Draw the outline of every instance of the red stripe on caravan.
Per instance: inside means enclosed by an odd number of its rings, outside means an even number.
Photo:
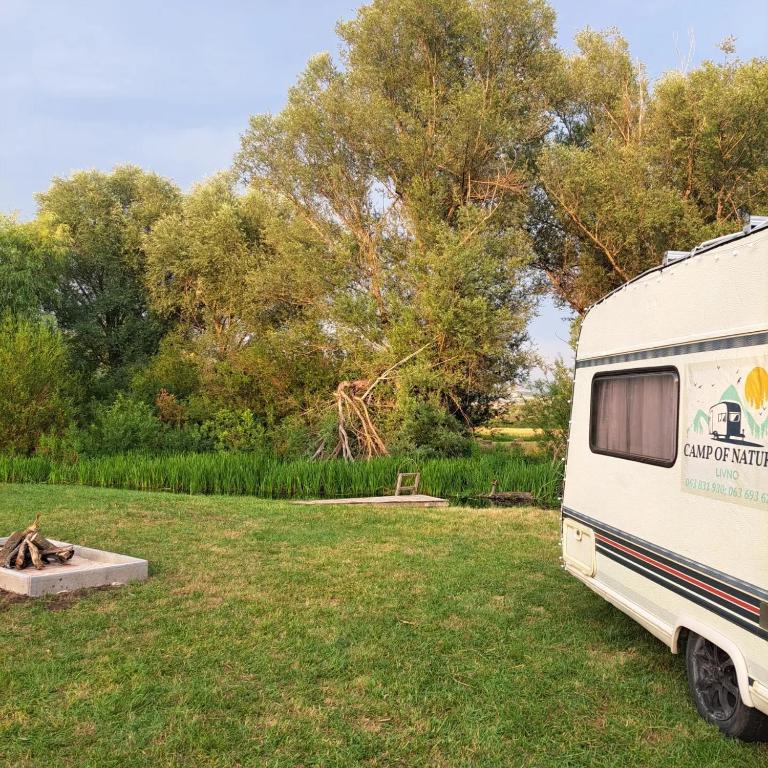
[[[741,607],[758,616],[760,615],[760,610],[755,606],[741,600],[720,590],[661,563],[643,554],[621,544],[598,533],[595,534],[596,539],[604,542],[667,573],[696,586],[710,593]]]

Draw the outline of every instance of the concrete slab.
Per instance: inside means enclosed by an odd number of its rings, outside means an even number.
[[[74,555],[68,562],[61,564],[49,564],[39,572],[33,566],[20,571],[0,567],[0,589],[15,593],[34,597],[42,595],[76,590],[82,588],[121,584],[146,580],[148,576],[148,562],[142,559],[86,547],[74,545]],[[49,539],[56,546],[69,546],[68,543]],[[0,537],[0,547],[6,541],[5,537]]]
[[[337,499],[306,500],[296,501],[293,503],[303,505],[395,505],[429,507],[449,507],[449,500],[422,494],[414,494],[412,495],[368,497],[345,498]]]

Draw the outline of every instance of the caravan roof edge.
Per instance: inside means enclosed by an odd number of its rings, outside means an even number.
[[[738,240],[740,241],[751,236],[768,230],[768,220],[747,231],[741,231],[705,242],[693,248],[688,256],[676,260],[667,264],[663,263],[644,271],[611,291],[596,301],[587,308],[584,317],[595,307],[603,303],[616,294],[624,290],[629,286],[655,273],[670,269],[700,255]]]

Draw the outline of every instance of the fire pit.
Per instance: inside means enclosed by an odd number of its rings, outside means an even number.
[[[38,520],[23,531],[19,531],[6,538],[0,538],[0,589],[28,596],[36,596],[98,586],[123,584],[134,581],[144,581],[148,575],[148,564],[146,560],[44,538],[39,529],[39,521]]]

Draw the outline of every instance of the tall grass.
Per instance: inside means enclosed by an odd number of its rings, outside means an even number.
[[[254,453],[229,454],[225,453],[185,454],[166,456],[149,456],[130,454],[80,460],[73,464],[55,463],[43,458],[0,457],[0,482],[13,483],[34,482],[201,494],[250,495],[265,498],[287,498],[300,499],[379,495],[393,492],[398,472],[420,471],[421,477],[420,492],[441,497],[465,498],[488,492],[494,479],[498,481],[498,491],[530,491],[537,503],[547,506],[557,506],[562,480],[562,465],[498,452],[467,458],[415,461],[388,457],[362,462],[293,460],[282,461],[270,455]]]

